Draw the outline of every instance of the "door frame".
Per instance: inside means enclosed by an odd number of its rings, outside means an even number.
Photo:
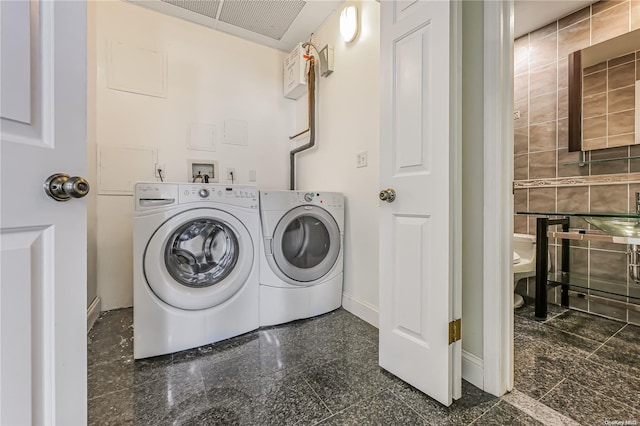
[[[513,47],[514,40],[513,19],[513,0],[496,2],[484,1],[484,128],[483,167],[484,171],[483,194],[484,204],[483,211],[484,253],[495,253],[497,256],[484,256],[483,261],[483,390],[499,397],[513,388],[513,316],[512,261],[513,205],[512,183],[513,179]]]

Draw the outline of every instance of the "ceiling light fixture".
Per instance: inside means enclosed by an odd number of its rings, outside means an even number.
[[[340,17],[340,32],[344,41],[349,42],[353,41],[356,37],[358,33],[358,11],[355,5],[351,5],[345,7],[342,11]]]

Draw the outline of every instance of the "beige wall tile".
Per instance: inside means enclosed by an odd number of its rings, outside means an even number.
[[[635,173],[640,172],[640,159],[634,159],[630,160],[630,173]],[[631,157],[636,156],[640,156],[640,145],[632,145],[634,146],[630,146],[629,154]],[[639,187],[640,189],[640,184],[637,184]],[[633,185],[637,185],[635,184],[630,184]]]
[[[529,179],[554,178],[556,177],[556,150],[548,151],[533,153],[529,154]]]
[[[568,119],[559,119],[558,122],[557,132],[558,146],[559,149],[564,148],[568,148]]]
[[[518,75],[529,71],[529,39],[528,35],[521,37],[514,42],[514,75]]]
[[[529,88],[528,86],[529,78],[529,74],[522,74],[514,77],[514,101],[516,102],[528,99],[528,92]]]
[[[635,113],[634,109],[629,111],[625,111],[608,115],[608,136],[619,135],[629,133],[633,133],[635,128]]]
[[[589,118],[599,116],[606,115],[607,111],[607,93],[600,93],[595,95],[587,96],[583,97],[583,118]]]
[[[589,301],[589,312],[592,313],[625,322],[627,321],[627,310],[620,307],[608,305],[608,304],[599,303],[595,301]],[[608,297],[616,299],[616,298],[621,299],[617,296],[610,296]]]
[[[591,12],[589,6],[586,7],[563,18],[559,20],[558,25],[559,30],[567,27],[585,19],[589,18]]]
[[[565,58],[563,58],[558,61],[558,89],[568,88],[568,60]]]
[[[562,212],[584,212],[588,211],[589,205],[589,186],[577,186],[575,187],[561,187],[557,189],[557,211]]]
[[[530,188],[529,191],[529,211],[549,211],[556,212],[556,188]]]
[[[530,99],[529,112],[529,117],[530,125],[547,121],[555,120],[557,112],[557,95],[555,92],[533,98]]]
[[[571,271],[578,274],[584,275],[588,275],[588,250],[586,249],[576,247],[572,247],[570,253],[570,263]]]
[[[631,134],[612,136],[608,137],[608,147],[617,147],[633,145],[634,143],[634,139],[635,135],[633,133]]]
[[[605,251],[591,250],[590,257],[591,275],[592,277],[604,279],[608,281],[621,281],[626,283],[627,269],[626,254],[619,252],[609,252]]]
[[[557,156],[558,154],[558,177],[588,176],[589,172],[589,166],[585,165],[581,167],[577,164],[566,164],[569,163],[576,163],[581,160],[579,151],[569,153],[567,148],[558,149]]]
[[[580,50],[590,45],[590,20],[585,20],[565,28],[558,32],[558,59],[566,58],[568,54],[578,50]]]
[[[583,120],[583,140],[585,141],[591,139],[601,138],[607,136],[606,120],[606,116],[599,116],[597,117],[587,118]]]
[[[528,180],[528,154],[522,154],[520,155],[514,155],[514,180]]]
[[[628,63],[626,64],[611,68],[608,71],[608,90],[613,90],[635,84],[635,63]]]
[[[514,212],[521,211],[528,211],[528,190],[524,189],[514,190]]]
[[[514,129],[514,155],[523,154],[528,153],[529,146],[528,139],[529,127],[520,127]]]
[[[614,58],[607,61],[608,66],[609,68],[617,66],[626,63],[633,62],[635,59],[635,52],[631,52],[631,53]]]
[[[610,8],[627,2],[629,0],[604,0],[596,2],[592,5],[592,13],[595,14],[599,13],[605,10]]]
[[[640,60],[637,60],[636,63],[636,80],[640,80]]]
[[[625,212],[627,209],[628,198],[627,197],[628,188],[626,184],[624,185],[599,185],[590,187],[590,212]]]
[[[557,92],[558,94],[558,117],[559,119],[568,117],[568,89],[562,89]]]
[[[635,86],[631,85],[624,88],[613,90],[608,92],[608,105],[607,109],[609,113],[613,113],[636,108],[635,107]]]
[[[557,61],[557,35],[554,31],[552,34],[543,38],[535,39],[531,34],[530,45],[529,60],[530,70],[534,70],[540,67]]]
[[[591,175],[600,175],[616,173],[628,173],[628,160],[619,160],[615,161],[600,163],[591,163]],[[627,157],[629,151],[628,147],[618,147],[614,148],[601,149],[591,152],[591,160],[619,158]]]
[[[606,137],[602,137],[602,138],[583,140],[582,143],[582,150],[587,151],[605,148],[607,147],[607,142]]]
[[[525,234],[528,232],[527,221],[527,216],[519,215],[514,215],[514,233],[518,233]]]
[[[640,27],[640,1],[638,0],[634,0],[632,1],[631,2],[631,30],[639,29]]]
[[[605,70],[598,72],[587,75],[583,77],[583,96],[589,96],[600,93],[605,93],[607,89],[607,73]]]
[[[545,151],[555,149],[557,145],[556,140],[556,120],[529,126],[529,152]]]
[[[530,33],[530,41],[533,42],[547,37],[557,32],[557,22],[553,22],[549,24]]]
[[[636,192],[640,192],[640,183],[631,183],[633,184],[629,184],[629,199],[627,212],[636,212],[636,205],[635,194]]]
[[[592,65],[583,69],[583,75],[587,75],[590,74],[607,69],[607,61],[604,61],[597,64],[593,65]]]
[[[619,5],[610,8],[598,13],[594,11],[591,19],[592,25],[592,30],[591,41],[592,45],[615,37],[629,31],[630,9],[629,4],[625,2]]]
[[[544,94],[557,91],[557,66],[556,61],[550,64],[539,68],[530,73],[530,80],[529,96],[532,98]]]
[[[514,128],[524,127],[528,126],[528,100],[524,100],[515,103],[514,107],[514,111],[520,111],[520,118],[514,120]]]

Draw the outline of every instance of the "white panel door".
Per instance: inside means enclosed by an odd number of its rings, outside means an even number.
[[[86,368],[86,203],[82,198],[59,203],[46,195],[43,184],[49,176],[59,172],[79,177],[86,173],[86,3],[81,1],[25,1],[0,1],[1,30],[1,105],[0,186],[1,190],[0,231],[0,425],[81,425],[87,423]]]
[[[392,202],[381,201],[380,318],[380,366],[447,406],[460,396],[461,376],[461,341],[449,345],[449,322],[460,317],[461,300],[459,263],[456,259],[460,237],[459,204],[455,201],[460,190],[459,147],[454,98],[457,93],[456,41],[457,17],[455,2],[439,1],[381,1],[381,121],[381,189],[394,189],[396,197]]]

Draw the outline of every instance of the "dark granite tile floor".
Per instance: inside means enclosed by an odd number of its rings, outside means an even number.
[[[378,330],[342,309],[315,318],[262,329],[228,340],[170,355],[133,361],[132,309],[121,309],[103,313],[88,335],[88,366],[89,424],[94,425],[479,425],[602,424],[605,420],[640,420],[640,380],[640,329],[636,327],[554,307],[549,320],[543,323],[534,321],[531,306],[515,311],[515,390],[510,397],[496,398],[463,381],[463,398],[445,407],[381,369],[377,363]]]

